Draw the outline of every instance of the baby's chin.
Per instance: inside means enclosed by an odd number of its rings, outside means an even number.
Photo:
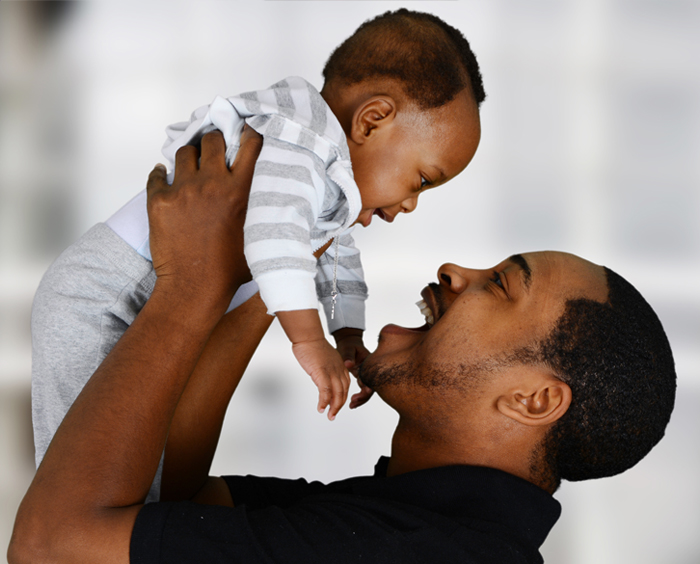
[[[353,225],[359,224],[364,227],[368,227],[371,223],[373,214],[375,210],[373,209],[363,209],[360,213],[357,219]]]
[[[379,208],[372,208],[370,209],[363,209],[356,220],[353,225],[360,224],[364,227],[368,227],[372,221],[374,215],[378,216],[382,220],[388,223],[392,223],[396,217],[385,212]]]

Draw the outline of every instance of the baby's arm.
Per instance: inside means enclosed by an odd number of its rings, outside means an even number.
[[[363,330],[365,325],[364,312],[364,304],[367,297],[367,290],[362,269],[359,250],[355,247],[350,228],[338,237],[338,246],[331,244],[318,262],[316,281],[317,291],[326,313],[329,330],[335,339],[338,350],[347,368],[357,377],[357,369],[369,353],[362,342]],[[352,396],[350,406],[354,408],[367,403],[373,392],[358,379],[360,392]],[[335,285],[339,293],[333,301],[332,292]],[[337,281],[334,285],[334,275],[337,270]],[[337,266],[335,259],[336,251],[338,255]]]
[[[292,349],[297,360],[308,374],[319,389],[319,398],[318,409],[321,413],[329,405],[328,418],[333,420],[346,400],[350,382],[348,371],[343,364],[343,360],[339,354],[325,338],[324,333],[317,309],[306,309],[304,310],[278,311],[276,314],[286,334],[292,343]]]

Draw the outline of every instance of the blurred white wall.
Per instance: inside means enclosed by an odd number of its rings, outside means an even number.
[[[557,495],[564,505],[563,516],[543,547],[546,561],[561,564],[700,563],[700,452],[698,448],[700,384],[700,220],[700,0],[472,0],[457,2],[409,2],[408,8],[433,12],[464,32],[479,58],[488,97],[482,109],[483,141],[470,168],[448,185],[422,197],[417,213],[357,233],[370,289],[367,339],[371,349],[381,326],[390,321],[411,326],[422,322],[413,302],[443,261],[486,267],[515,252],[548,248],[570,251],[609,266],[631,280],[659,312],[675,352],[679,378],[678,402],[665,439],[642,463],[622,476],[583,484],[565,484]],[[30,353],[29,312],[32,297],[41,275],[54,257],[93,224],[103,220],[144,186],[147,173],[159,159],[166,124],[186,119],[194,108],[221,96],[266,86],[287,75],[302,75],[320,87],[322,67],[331,50],[367,18],[402,5],[398,2],[252,2],[143,0],[131,2],[0,2],[0,545],[6,548],[16,508],[33,472],[29,406]],[[264,342],[232,404],[214,466],[214,473],[246,472],[327,480],[370,472],[377,457],[388,452],[394,414],[377,399],[354,413],[346,409],[332,425],[314,412],[316,390],[297,366],[280,330],[275,326]]]

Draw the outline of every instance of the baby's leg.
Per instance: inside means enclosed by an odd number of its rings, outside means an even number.
[[[134,319],[150,295],[156,278],[151,263],[136,252],[104,224],[98,224],[67,250],[55,261],[44,276],[35,296],[32,313],[32,412],[37,466],[41,461],[51,440],[67,411],[90,377]],[[154,486],[159,484],[160,471]],[[149,499],[154,493],[153,487]]]

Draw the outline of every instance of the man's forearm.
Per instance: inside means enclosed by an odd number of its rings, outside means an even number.
[[[162,294],[157,287],[142,311],[93,376],[69,411],[54,438],[18,513],[16,529],[42,541],[36,555],[37,559],[49,555],[57,561],[104,561],[104,539],[115,539],[115,546],[110,547],[115,562],[128,562],[128,541],[133,521],[153,479],[178,401],[210,334],[222,312],[206,311]],[[124,535],[102,535],[103,528],[125,528]],[[78,556],[72,551],[78,544],[88,549]],[[100,550],[93,555],[91,549]]]
[[[223,317],[210,337],[177,407],[166,445],[160,497],[163,501],[189,499],[198,492],[207,479],[228,404],[244,372],[258,345],[274,318],[266,314],[266,308],[258,294]]]
[[[267,308],[258,294],[223,317],[212,334],[179,402],[167,440],[161,486],[161,501],[191,499],[193,495],[200,493],[200,489],[207,479],[218,442],[227,407],[250,360],[274,318],[266,313]],[[316,258],[320,257],[330,243],[314,253]]]

